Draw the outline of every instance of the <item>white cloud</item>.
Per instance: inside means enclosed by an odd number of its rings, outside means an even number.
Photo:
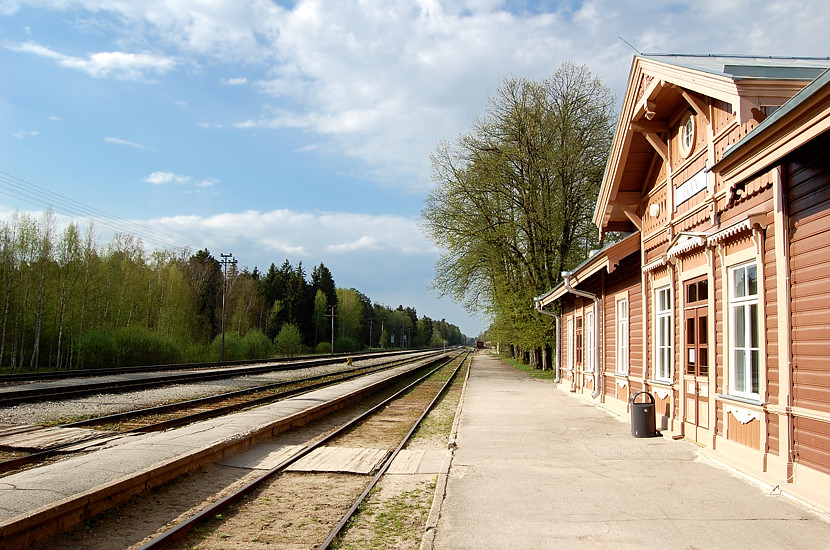
[[[374,237],[363,235],[356,241],[339,244],[334,244],[326,246],[326,250],[332,252],[350,252],[358,250],[378,250],[379,247]]]
[[[598,0],[573,3],[546,3],[462,0],[405,2],[365,2],[354,0],[297,0],[284,6],[270,0],[178,0],[41,0],[36,4],[66,11],[79,8],[118,19],[126,44],[148,44],[171,53],[98,53],[83,58],[67,56],[33,42],[16,46],[94,75],[136,80],[180,68],[222,64],[235,68],[241,64],[259,77],[229,77],[221,81],[228,86],[249,85],[263,94],[263,101],[236,119],[236,129],[299,129],[315,135],[322,151],[333,151],[364,163],[366,175],[386,183],[421,191],[429,185],[428,157],[437,142],[466,132],[505,75],[539,78],[551,73],[564,59],[585,64],[621,95],[633,52],[617,36],[621,36],[641,50],[692,53],[741,53],[772,55],[825,55],[830,48],[825,28],[830,18],[822,0],[805,0],[797,5],[756,0],[684,0],[668,4]],[[24,1],[5,3],[0,10],[12,14]],[[229,126],[205,122],[204,127]]]
[[[12,51],[29,53],[54,60],[61,66],[68,68],[82,71],[95,78],[102,78],[111,77],[121,80],[147,80],[150,73],[163,74],[173,69],[177,63],[175,59],[149,53],[101,52],[91,54],[85,59],[62,54],[34,42],[27,42],[18,44],[10,44],[6,47]]]
[[[108,143],[127,146],[140,149],[148,149],[148,147],[138,143],[114,137],[105,137],[104,140],[107,144]]]
[[[21,131],[17,132],[11,133],[12,137],[19,139],[24,139],[32,137],[39,135],[39,131]]]
[[[164,172],[158,171],[150,174],[144,181],[155,185],[161,185],[171,183],[185,184],[190,181],[190,177],[176,174],[172,172]]]

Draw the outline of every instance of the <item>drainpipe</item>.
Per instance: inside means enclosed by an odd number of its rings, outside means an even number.
[[[592,394],[592,399],[597,397],[601,394],[600,381],[600,359],[599,342],[600,338],[599,331],[599,319],[600,315],[599,302],[596,294],[591,293],[573,288],[570,284],[569,279],[573,272],[561,272],[565,289],[572,294],[593,300],[594,304],[594,390]]]
[[[561,315],[544,310],[539,300],[536,300],[536,306],[535,308],[539,313],[550,316],[555,318],[555,346],[554,350],[555,372],[555,383],[560,383],[561,359],[561,328],[560,330]]]

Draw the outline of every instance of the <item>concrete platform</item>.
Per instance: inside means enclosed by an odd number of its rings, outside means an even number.
[[[402,377],[433,359],[423,359],[414,363],[363,377],[255,409],[197,423],[164,432],[129,436],[105,442],[96,450],[33,469],[0,478],[0,548],[23,548],[35,537],[42,539],[52,533],[64,530],[128,499],[139,492],[170,480],[182,474],[246,449],[258,442],[295,426],[301,425],[351,403]]]
[[[632,438],[628,421],[557,389],[553,383],[538,381],[492,357],[481,352],[474,358],[457,421],[456,449],[445,475],[439,478],[438,493],[422,548],[463,550],[573,548],[680,548],[711,549],[734,548],[827,548],[830,537],[829,516],[781,495],[770,496],[770,490],[704,458],[693,443],[662,438]]]

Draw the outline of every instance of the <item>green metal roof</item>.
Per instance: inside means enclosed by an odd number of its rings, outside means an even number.
[[[754,139],[779,120],[785,117],[792,111],[819,91],[830,85],[830,70],[826,70],[786,102],[778,109],[740,140],[726,150],[723,154],[722,159],[725,159],[736,151],[746,146]]]
[[[705,72],[721,75],[736,81],[749,79],[772,80],[813,80],[830,67],[830,58],[810,57],[779,57],[771,56],[763,57],[732,55],[698,55],[676,54],[640,54],[644,58]]]

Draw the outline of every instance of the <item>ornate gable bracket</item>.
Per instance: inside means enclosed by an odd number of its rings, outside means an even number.
[[[669,128],[665,122],[655,121],[631,121],[631,129],[642,134],[649,143],[662,158],[668,164],[668,144],[660,137],[660,133],[666,132]]]
[[[627,204],[621,204],[617,206],[622,210],[625,215],[634,225],[638,231],[642,231],[642,221],[640,217],[634,210],[631,205]]]
[[[680,94],[698,115],[705,119],[707,125],[711,124],[708,106],[704,100],[696,95],[682,88],[678,88]]]

